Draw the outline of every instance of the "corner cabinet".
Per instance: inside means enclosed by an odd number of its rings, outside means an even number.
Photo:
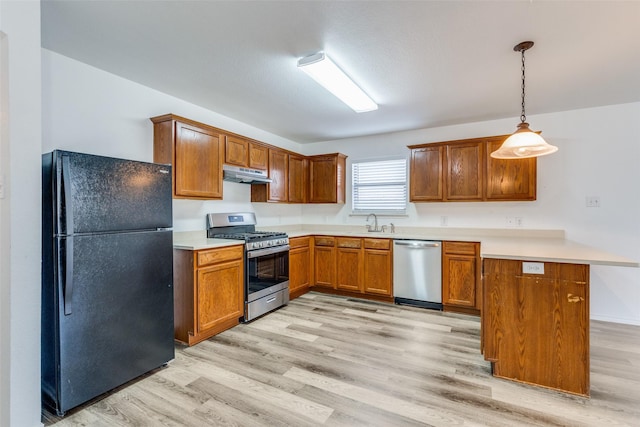
[[[218,130],[180,117],[169,114],[151,118],[154,125],[154,163],[172,164],[173,184],[173,198],[208,199],[223,199],[223,173],[222,166],[225,153],[225,135]]]
[[[338,152],[333,154],[311,156],[307,157],[309,164],[309,203],[334,203],[345,204],[346,156]]]
[[[480,244],[473,242],[460,242],[444,241],[443,245],[442,258],[442,287],[443,307],[444,311],[450,311],[476,315],[480,315],[482,307],[482,301],[481,262],[479,252]]]
[[[590,354],[589,349],[589,265],[545,262],[537,262],[532,272],[524,267],[524,260],[484,259],[484,307],[482,317],[482,341],[484,358],[491,362],[494,376],[585,396],[589,395]]]
[[[244,265],[243,256],[244,250],[242,244],[218,249],[196,250],[174,249],[174,339],[189,345],[193,345],[238,324],[244,313]]]
[[[257,184],[251,185],[251,202],[288,202],[289,158],[287,152],[274,149],[268,149],[268,175],[272,182],[267,184]]]
[[[495,136],[408,146],[411,151],[409,186],[410,202],[499,201],[525,201],[536,200],[537,158],[519,159],[492,159],[489,154],[496,150],[509,135]]]

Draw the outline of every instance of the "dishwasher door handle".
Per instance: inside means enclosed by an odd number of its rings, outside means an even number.
[[[420,242],[400,241],[393,242],[397,245],[402,246],[407,246],[411,248],[428,248],[439,247],[441,243],[437,242]]]

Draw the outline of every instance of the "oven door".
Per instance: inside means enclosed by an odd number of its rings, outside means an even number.
[[[253,250],[247,252],[246,272],[246,302],[248,303],[289,287],[289,245],[284,245],[263,249]]]

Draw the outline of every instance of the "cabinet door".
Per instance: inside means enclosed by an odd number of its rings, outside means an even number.
[[[486,145],[487,149],[486,162],[487,173],[486,192],[486,198],[489,200],[503,200],[507,201],[518,200],[536,200],[537,164],[537,158],[515,159],[497,159],[491,158],[490,153],[498,149],[501,145],[503,141],[500,140],[496,141],[488,141]]]
[[[470,314],[479,314],[482,307],[482,289],[480,272],[479,243],[475,242],[459,242],[443,241],[442,272],[443,304],[448,311],[461,311]]]
[[[446,188],[445,199],[450,200],[483,200],[483,171],[482,167],[484,158],[484,145],[480,142],[470,142],[472,143],[454,144],[446,145],[446,165],[445,176]]]
[[[476,291],[476,260],[474,256],[443,254],[443,304],[448,305],[453,305],[472,308],[476,308],[478,299]]]
[[[244,313],[243,260],[239,260],[217,264],[198,269],[197,277],[196,304],[197,309],[196,316],[196,334],[204,333],[209,329],[214,328],[220,323],[240,318]]]
[[[357,292],[362,292],[363,289],[361,276],[362,262],[362,253],[361,249],[341,247],[338,247],[337,252],[337,275],[336,288],[338,289]]]
[[[286,152],[282,151],[269,149],[269,176],[272,180],[271,184],[267,184],[269,197],[269,201],[286,202],[288,195],[288,156]]]
[[[365,249],[364,254],[364,274],[363,278],[364,292],[379,295],[392,296],[392,255],[390,250],[385,250]]]
[[[311,262],[311,250],[308,244],[304,246],[292,248],[289,253],[289,266],[290,270],[289,275],[289,288],[290,294],[294,294],[303,293],[311,284],[311,273],[312,269]]]
[[[436,146],[432,147],[427,147],[411,150],[410,177],[410,201],[439,201],[443,200],[443,156],[444,150],[443,146]]]
[[[589,304],[588,285],[589,265],[544,263],[544,273],[540,275],[522,274],[522,261],[485,259],[486,307],[484,312],[482,329],[485,358],[493,362],[493,372],[496,376],[539,385],[583,395],[589,395]]]
[[[315,246],[314,251],[314,274],[315,278],[314,283],[317,286],[335,289],[336,256],[334,247],[326,246]]]
[[[262,170],[268,170],[268,150],[266,147],[253,143],[249,143],[249,167]]]
[[[303,157],[289,154],[289,160],[288,199],[289,203],[304,203],[307,201],[308,173],[307,160]]]
[[[309,174],[310,178],[309,202],[314,203],[345,203],[345,182],[346,176],[345,168],[346,156],[338,154],[323,156],[314,156],[309,158]]]
[[[175,181],[175,196],[217,199],[222,199],[222,162],[224,154],[223,135],[214,131],[176,122],[175,161],[174,167]]]
[[[240,166],[248,167],[249,143],[244,139],[233,136],[226,136],[225,157],[225,163]]]

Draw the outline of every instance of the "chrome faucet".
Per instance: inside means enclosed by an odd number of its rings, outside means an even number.
[[[368,215],[366,219],[367,225],[366,224],[367,231],[372,232],[376,232],[381,230],[378,230],[378,224],[377,217],[375,213],[372,213]],[[373,216],[374,220],[374,226],[372,230],[371,226],[368,223],[371,216]]]

